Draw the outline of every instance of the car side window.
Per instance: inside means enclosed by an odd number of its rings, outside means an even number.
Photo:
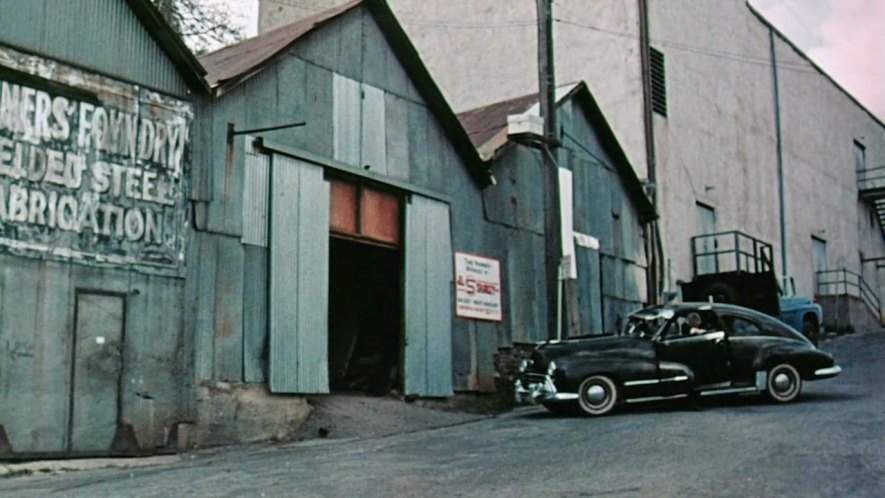
[[[728,317],[725,321],[730,322],[731,334],[732,337],[753,337],[765,335],[760,327],[755,323],[749,320],[737,317]]]
[[[671,320],[663,334],[663,339],[673,339],[696,336],[723,330],[716,314],[711,310],[691,310],[680,313]]]

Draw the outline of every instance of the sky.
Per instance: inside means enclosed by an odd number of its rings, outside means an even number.
[[[751,4],[820,67],[880,119],[885,120],[885,0],[750,0]],[[245,27],[248,35],[254,35],[257,23],[257,0],[204,0],[208,3],[228,4],[234,16],[234,21]]]

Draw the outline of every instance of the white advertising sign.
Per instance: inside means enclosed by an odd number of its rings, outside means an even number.
[[[466,318],[496,321],[502,321],[500,264],[498,260],[471,254],[455,252],[456,299],[456,316]]]
[[[188,151],[193,111],[189,103],[124,82],[0,47],[0,252],[100,263],[137,266],[177,272],[182,269],[187,228]]]

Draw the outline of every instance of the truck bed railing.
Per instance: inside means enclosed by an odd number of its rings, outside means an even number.
[[[772,245],[739,231],[728,231],[696,236],[691,238],[691,246],[693,262],[693,272],[695,276],[713,273],[740,271],[751,273],[773,272],[772,257],[773,252]]]

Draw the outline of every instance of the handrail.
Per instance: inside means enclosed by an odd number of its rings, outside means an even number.
[[[695,236],[690,239],[694,275],[727,271],[745,271],[751,273],[758,273],[772,271],[772,245],[740,231],[728,231]]]
[[[874,188],[885,187],[885,165],[872,168],[860,170],[857,170],[857,181],[859,190],[864,190]]]
[[[817,292],[818,295],[852,295],[856,297],[860,297],[871,310],[881,319],[881,302],[878,296],[866,282],[861,275],[855,272],[842,268],[843,269],[819,271],[815,273]]]

